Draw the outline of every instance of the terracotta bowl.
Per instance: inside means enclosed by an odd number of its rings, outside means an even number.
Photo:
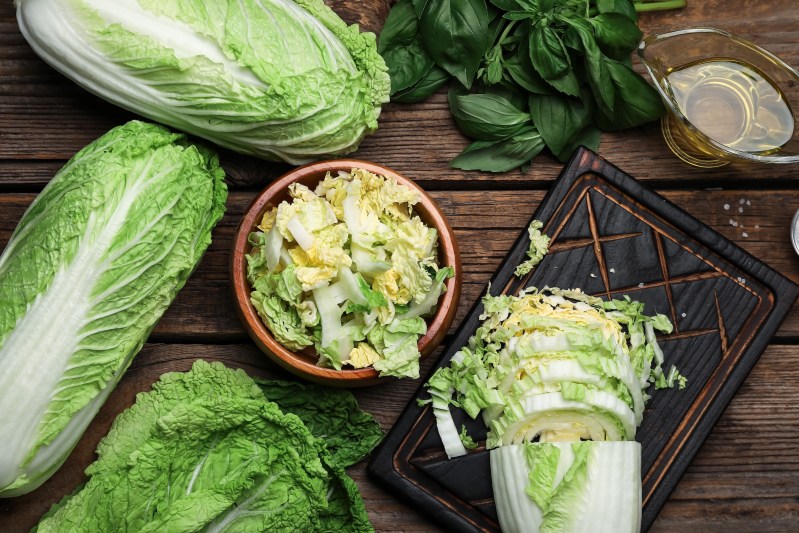
[[[348,159],[318,162],[297,168],[277,179],[256,197],[247,210],[237,228],[231,260],[231,279],[239,316],[247,332],[264,353],[281,366],[296,375],[318,383],[344,387],[354,387],[372,385],[380,381],[377,371],[372,368],[336,370],[317,366],[318,357],[312,346],[296,353],[284,347],[272,336],[250,301],[251,288],[246,276],[246,255],[250,252],[248,236],[254,229],[267,209],[289,199],[288,186],[298,181],[312,189],[323,179],[327,172],[349,171],[353,168],[363,168],[373,173],[395,178],[398,182],[419,192],[421,199],[414,207],[415,213],[429,226],[436,228],[439,236],[439,265],[455,267],[455,276],[446,281],[447,291],[441,295],[436,313],[427,319],[428,332],[419,339],[418,347],[423,358],[429,355],[441,342],[452,324],[460,298],[462,274],[459,251],[451,228],[437,204],[415,182],[398,174],[392,170],[369,162]]]

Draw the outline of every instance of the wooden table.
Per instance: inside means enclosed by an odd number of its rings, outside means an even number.
[[[799,531],[799,308],[795,307],[725,412],[665,506],[651,531],[737,532]],[[48,507],[80,483],[99,439],[106,433],[113,419],[164,372],[188,369],[195,358],[219,360],[255,374],[279,374],[246,336],[235,314],[228,284],[228,256],[235,227],[245,207],[264,184],[290,167],[222,153],[231,188],[227,213],[214,232],[214,241],[200,266],[156,328],[148,342],[64,466],[38,490],[26,496],[0,501],[0,532],[27,531]],[[462,251],[465,283],[457,324],[475,300],[563,166],[548,156],[540,156],[527,173],[483,174],[450,169],[447,162],[467,144],[450,119],[445,94],[439,93],[423,104],[385,106],[378,133],[365,140],[355,157],[385,164],[418,181],[439,202],[454,228]],[[0,3],[0,249],[4,246],[26,207],[65,161],[88,142],[132,117],[79,89],[39,60],[19,34],[11,1]],[[728,167],[710,171],[687,168],[667,150],[656,123],[643,128],[603,136],[599,153],[793,280],[799,282],[799,261],[789,243],[789,223],[799,204],[799,165]],[[799,11],[794,0],[690,0],[686,10],[642,15],[641,25],[647,34],[694,26],[709,26],[728,30],[760,44],[799,67]],[[437,531],[428,519],[372,483],[361,463],[350,470],[364,496],[373,524],[378,531]],[[389,429],[420,381],[395,381],[355,393],[364,408],[375,415],[384,429]],[[386,13],[388,0],[330,2],[346,18],[378,32]]]

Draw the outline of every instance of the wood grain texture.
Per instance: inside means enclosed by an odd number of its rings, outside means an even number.
[[[132,114],[119,110],[82,90],[51,69],[35,55],[19,33],[14,16],[13,2],[4,2],[0,7],[0,139],[0,160],[65,159],[112,127],[132,118]],[[547,185],[563,166],[549,156],[540,156],[527,174],[517,171],[495,175],[449,169],[446,164],[468,144],[454,128],[443,91],[424,102],[410,105],[387,104],[381,117],[379,131],[364,141],[356,157],[387,165],[405,175],[413,176],[426,188],[465,187],[526,187]],[[685,10],[643,14],[639,22],[646,33],[662,32],[689,26],[711,26],[737,33],[776,53],[790,64],[799,67],[799,22],[794,0],[755,1],[751,0],[707,0],[690,2]],[[603,135],[599,153],[607,156],[627,172],[641,180],[694,182],[712,180],[724,183],[738,183],[754,178],[789,180],[796,174],[791,165],[726,167],[712,171],[688,168],[671,155],[661,137],[657,123],[624,132]],[[238,184],[261,183],[280,174],[286,165],[262,162],[225,152],[223,160],[231,175],[231,181]],[[362,23],[367,29],[378,30],[389,0],[361,2],[350,0],[329,1],[349,22]],[[14,177],[1,175],[0,184]]]
[[[799,357],[799,311],[795,308],[780,330],[776,342],[791,344],[771,345],[743,385],[671,497],[651,531],[750,532],[799,531],[798,377]],[[227,267],[233,232],[244,210],[260,187],[289,169],[288,165],[260,161],[222,150],[221,156],[232,190],[226,215],[214,234],[214,242],[195,275],[160,322],[151,340],[173,344],[148,344],[61,471],[32,496],[0,501],[0,532],[28,531],[47,507],[76,485],[113,418],[165,371],[187,369],[196,357],[218,359],[256,373],[275,371],[247,339],[231,304]],[[443,92],[420,104],[385,106],[378,133],[366,139],[355,156],[381,163],[417,180],[439,202],[455,230],[464,263],[463,296],[455,326],[485,289],[485,284],[563,165],[542,155],[527,173],[485,174],[450,169],[447,162],[468,143],[454,128]],[[81,90],[38,59],[19,33],[11,1],[0,3],[0,250],[29,202],[71,155],[112,127],[135,117]],[[799,262],[789,245],[788,226],[799,199],[796,165],[734,166],[708,171],[685,167],[666,149],[657,123],[626,132],[603,135],[599,153],[637,178],[658,187],[667,198],[792,279],[799,282]],[[769,49],[794,66],[799,66],[799,15],[795,0],[689,0],[686,10],[642,15],[640,24],[648,34],[693,26],[710,26],[734,32]],[[377,531],[437,531],[425,517],[370,482],[362,464],[350,469],[364,496]],[[356,392],[362,403],[388,429],[412,395],[419,382],[405,381]],[[327,0],[347,20],[373,31],[380,30],[390,0]]]
[[[431,196],[441,207],[453,228],[460,247],[464,276],[462,299],[453,327],[457,326],[474,301],[482,295],[486,284],[544,196],[544,191],[512,190],[452,190],[431,192]],[[799,283],[799,259],[792,249],[787,231],[795,209],[799,206],[799,191],[778,189],[762,191],[722,190],[670,190],[660,191],[665,197],[763,261]],[[237,317],[231,294],[228,273],[229,258],[236,226],[256,193],[235,191],[230,194],[226,214],[213,233],[213,242],[197,270],[159,323],[154,334],[159,339],[175,339],[242,340],[247,338]],[[0,247],[4,247],[25,209],[35,197],[34,193],[0,193]],[[786,320],[777,334],[781,337],[799,337],[799,312],[794,312]]]
[[[731,530],[745,532],[794,531],[799,515],[799,449],[794,444],[799,438],[799,389],[795,385],[799,380],[799,346],[772,346],[767,350],[729,406],[650,531],[656,533],[686,530],[726,533]],[[164,372],[188,370],[195,359],[216,360],[232,367],[243,368],[252,375],[292,379],[276,367],[250,344],[217,346],[172,344],[149,344],[137,357],[64,466],[44,485],[29,495],[0,501],[0,529],[5,533],[27,532],[48,508],[84,480],[83,471],[94,458],[94,449],[118,413],[133,402],[137,393],[148,390]],[[423,516],[380,488],[366,474],[364,461],[348,470],[362,491],[371,520],[378,531],[440,531]],[[382,428],[389,429],[400,411],[414,393],[417,382],[393,380],[385,385],[354,391],[362,408],[375,414]]]

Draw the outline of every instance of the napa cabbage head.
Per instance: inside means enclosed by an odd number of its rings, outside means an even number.
[[[57,70],[91,92],[123,108],[247,154],[295,164],[354,151],[363,137],[376,129],[382,103],[388,102],[389,82],[386,65],[377,52],[374,35],[347,25],[320,0],[121,0],[17,0],[17,17],[22,33],[38,55]]]
[[[60,170],[25,213],[0,258],[0,390],[0,434],[3,442],[0,457],[0,498],[27,493],[41,484],[62,464],[155,325],[200,260],[211,240],[211,230],[223,214],[227,192],[216,155],[159,126],[135,121],[113,129],[80,151]]]

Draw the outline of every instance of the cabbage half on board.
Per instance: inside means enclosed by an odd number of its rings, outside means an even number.
[[[22,218],[0,260],[0,497],[10,497],[30,492],[46,480],[62,464],[155,325],[200,260],[211,241],[211,230],[222,215],[227,194],[217,157],[161,127],[134,121],[112,130],[77,153],[39,195]]]
[[[377,52],[374,34],[358,32],[358,26],[348,26],[320,0],[95,0],[17,0],[17,17],[21,31],[36,53],[54,68],[89,91],[121,107],[243,153],[294,164],[353,151],[365,135],[375,130],[382,103],[388,102],[390,84],[385,63]]]
[[[671,333],[672,326],[665,315],[646,316],[642,303],[626,299],[604,301],[575,290],[530,288],[515,296],[486,296],[483,300],[482,322],[468,343],[451,358],[449,366],[439,369],[426,384],[439,433],[448,457],[465,456],[469,439],[463,427],[460,434],[450,411],[450,404],[460,408],[472,418],[480,415],[488,428],[486,446],[490,452],[493,491],[500,524],[504,533],[634,533],[639,531],[641,511],[640,445],[633,440],[643,418],[648,388],[684,387],[686,380],[673,365],[667,373],[663,373],[664,357],[654,332]]]

